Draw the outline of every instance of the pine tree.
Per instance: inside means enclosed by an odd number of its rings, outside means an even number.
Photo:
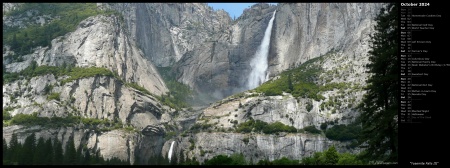
[[[33,132],[32,134],[28,136],[25,140],[23,147],[20,151],[19,158],[19,162],[17,162],[21,165],[29,165],[33,164],[33,155],[35,151],[36,141],[35,135]]]
[[[80,163],[83,165],[90,164],[91,157],[90,154],[89,150],[86,150],[85,152],[83,161]]]
[[[77,151],[76,149],[76,164],[80,164],[81,165],[84,161],[84,157],[82,151],[81,146],[80,144],[80,148],[79,146]]]
[[[98,158],[99,154],[98,156],[98,151],[95,151],[93,154],[93,155],[90,160],[90,164],[96,164],[98,162]]]
[[[54,144],[54,151],[53,164],[58,165],[59,165],[63,164],[63,160],[64,156],[63,152],[62,143],[57,140],[59,139],[55,139]]]
[[[13,133],[12,136],[12,137],[9,143],[10,158],[9,158],[12,163],[17,163],[18,159],[19,155],[18,157],[20,151],[22,147],[22,146],[23,145],[19,144],[17,134]]]
[[[185,162],[184,151],[182,150],[180,150],[180,155],[179,162],[177,163],[181,164]]]
[[[44,162],[42,162],[46,165],[54,164],[53,163],[54,151],[51,138],[50,138],[45,141],[45,149],[44,151],[46,152]]]
[[[8,146],[6,140],[3,138],[3,160],[9,160],[9,156],[8,153],[9,155]]]
[[[11,43],[11,50],[15,50],[18,46],[18,44],[16,34],[13,34],[12,40]]]
[[[326,164],[330,164],[333,165],[337,164],[337,163],[339,160],[339,156],[334,146],[330,147],[325,153],[324,151],[325,160]]]
[[[134,165],[140,165],[141,163],[141,159],[137,152],[135,150],[135,158]]]
[[[105,159],[101,156],[100,151],[100,150],[97,151],[98,159],[98,163],[96,163],[102,165],[105,164]]]
[[[172,153],[171,159],[168,161],[170,161],[170,165],[176,165],[177,163],[178,158],[177,157],[176,153]]]
[[[45,158],[47,154],[47,151],[44,149],[46,148],[44,139],[42,138],[44,137],[40,137],[38,140],[34,153],[33,158],[33,164],[36,165],[40,165],[45,164]]]
[[[76,158],[76,151],[74,143],[74,139],[72,135],[67,142],[66,146],[65,147],[64,160],[64,164],[68,164],[72,165],[77,163]]]
[[[90,162],[91,160],[91,164],[102,164],[104,161],[100,154],[100,151],[98,150],[94,153],[96,154],[92,157],[91,156]]]
[[[288,75],[288,80],[287,78],[288,82],[288,87],[291,93],[294,89],[293,86],[293,85],[291,77],[292,78],[291,76],[293,75],[290,73]]]
[[[361,112],[360,119],[363,129],[359,143],[363,145],[367,145],[366,151],[363,156],[368,159],[390,161],[397,161],[398,141],[398,126],[397,117],[398,103],[397,99],[398,95],[398,63],[397,59],[398,29],[397,3],[387,4],[386,8],[382,8],[376,19],[375,33],[371,37],[371,49],[369,52],[369,58],[370,62],[367,66],[372,76],[367,80],[366,94],[360,106]]]

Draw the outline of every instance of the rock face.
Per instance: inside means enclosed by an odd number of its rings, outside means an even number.
[[[38,15],[38,11],[34,10],[31,10],[18,16],[10,17],[4,17],[3,21],[5,25],[7,25],[11,27],[21,28],[25,28],[31,25],[37,25],[35,24],[41,25],[41,26],[49,23],[55,19],[59,19],[60,18],[55,18],[49,15]],[[3,5],[4,12],[13,10],[13,9],[17,8],[18,4],[11,5],[7,5]]]
[[[280,122],[285,125],[292,126],[298,129],[302,129],[309,126],[313,126],[319,129],[323,123],[328,123],[327,129],[339,124],[351,124],[360,113],[356,106],[361,102],[364,92],[361,87],[366,85],[367,74],[363,65],[368,62],[367,57],[353,57],[341,52],[325,54],[308,65],[314,65],[322,69],[313,83],[321,86],[331,83],[341,83],[342,86],[318,92],[325,98],[320,100],[304,97],[295,98],[289,92],[279,96],[266,96],[252,91],[248,91],[231,96],[214,103],[205,109],[195,123],[201,127],[207,126],[207,130],[203,130],[199,133],[195,133],[190,136],[181,136],[177,141],[179,147],[178,152],[184,152],[183,156],[190,158],[194,157],[202,161],[220,154],[229,155],[233,153],[243,153],[247,160],[257,161],[262,159],[275,160],[284,156],[293,159],[299,159],[310,156],[315,152],[325,150],[334,145],[339,152],[356,152],[360,149],[349,147],[350,142],[331,141],[322,134],[318,135],[307,133],[281,133],[277,135],[268,135],[260,133],[236,133],[235,128],[237,124],[246,122],[252,119],[271,123]],[[195,142],[195,148],[191,148],[191,141]]]
[[[284,70],[290,67],[296,66],[308,60],[319,56],[331,51],[340,51],[347,55],[353,55],[357,57],[362,57],[366,56],[368,49],[368,36],[371,31],[371,27],[376,23],[373,20],[383,4],[367,3],[298,3],[296,4],[292,3],[290,4],[280,4],[277,8],[277,14],[274,25],[273,40],[269,62],[270,60],[270,74],[275,75]]]
[[[41,47],[35,48],[33,53],[21,57],[25,60],[21,62],[5,61],[4,67],[7,72],[19,72],[31,65],[31,61],[36,61],[38,66],[46,65],[53,66],[69,65],[83,68],[92,67],[102,67],[118,74],[118,78],[107,76],[98,76],[78,79],[64,84],[61,82],[69,77],[65,76],[56,76],[49,74],[3,84],[3,109],[8,108],[11,115],[36,113],[38,117],[65,117],[72,115],[87,118],[122,122],[124,127],[130,127],[132,132],[121,129],[99,132],[81,124],[72,127],[64,128],[23,127],[15,125],[3,128],[3,135],[8,139],[14,133],[18,133],[20,142],[24,141],[25,137],[35,132],[38,137],[42,136],[46,139],[50,138],[62,140],[65,144],[69,136],[74,136],[76,147],[86,143],[88,150],[95,151],[100,150],[101,155],[106,158],[118,157],[120,159],[134,161],[135,156],[141,156],[145,158],[159,154],[163,145],[165,132],[180,129],[176,125],[182,125],[173,119],[174,109],[162,104],[154,95],[158,95],[165,94],[168,90],[151,61],[145,58],[143,52],[136,46],[136,42],[131,40],[118,16],[110,15],[100,15],[90,17],[80,22],[75,31],[52,40],[50,47]],[[140,134],[141,130],[150,125],[160,125],[159,134],[151,135]],[[41,17],[38,13],[32,11],[15,18],[4,16],[8,20],[24,20],[24,17],[34,18]],[[143,87],[153,94],[149,95],[126,85],[125,83],[135,83]],[[23,28],[13,22],[7,22],[5,26]],[[3,54],[4,58],[10,52],[6,44]],[[55,99],[49,99],[50,93],[60,95]],[[23,22],[25,26],[38,23]]]
[[[107,158],[118,157],[119,159],[126,160],[131,158],[131,162],[134,162],[134,151],[137,155],[144,156],[152,156],[158,153],[162,146],[165,132],[171,128],[167,127],[158,127],[158,134],[139,134],[144,127],[164,124],[169,125],[179,125],[172,118],[174,110],[166,106],[162,105],[153,97],[144,94],[134,89],[126,87],[118,81],[110,77],[97,77],[85,78],[71,82],[58,86],[60,78],[56,78],[52,75],[33,77],[29,82],[28,87],[20,87],[20,83],[25,84],[27,80],[20,80],[3,86],[3,107],[14,107],[10,114],[13,116],[19,114],[29,114],[36,113],[40,117],[66,117],[70,115],[80,116],[84,118],[106,119],[111,121],[118,120],[125,125],[130,125],[136,132],[129,133],[121,130],[115,130],[98,133],[91,129],[81,126],[69,129],[59,128],[50,129],[37,127],[28,128],[16,126],[4,127],[3,132],[4,137],[11,136],[12,132],[20,133],[19,139],[22,143],[25,138],[34,131],[38,136],[42,133],[45,139],[52,138],[57,138],[66,142],[69,135],[75,136],[75,144],[77,147],[81,144],[87,144],[88,149],[93,151],[100,150],[103,157]],[[44,88],[49,85],[54,85],[51,92],[60,94],[59,100],[48,100],[47,96],[44,92]],[[52,136],[58,134],[58,138],[54,136]],[[59,137],[59,135],[62,135],[66,137]]]
[[[264,31],[271,17],[270,13],[274,11],[276,7],[265,4],[259,4],[255,5],[244,13],[241,20],[232,21],[228,14],[222,10],[215,11],[206,4],[163,4],[100,4],[102,7],[119,11],[123,14],[132,37],[136,40],[146,56],[152,60],[158,66],[174,66],[174,70],[178,72],[178,81],[186,84],[203,93],[212,94],[218,99],[235,92],[244,90],[242,79],[244,78],[241,74],[248,74],[248,60],[250,60],[263,37]]]
[[[80,23],[75,31],[52,40],[51,47],[38,48],[31,54],[23,56],[25,62],[17,62],[6,65],[6,70],[12,72],[17,72],[26,68],[34,60],[39,65],[60,66],[64,64],[80,67],[104,67],[118,74],[121,78],[127,82],[133,82],[145,88],[154,94],[159,95],[166,93],[168,90],[156,69],[149,60],[145,59],[142,52],[136,46],[134,41],[130,40],[117,16],[105,16],[101,15],[88,18]]]
[[[132,38],[138,42],[140,47],[143,51],[147,58],[151,59],[157,66],[169,66],[180,60],[180,59],[187,51],[191,51],[197,47],[202,47],[205,41],[211,41],[213,35],[218,33],[231,23],[231,19],[225,11],[215,11],[206,4],[188,3],[178,3],[174,4],[160,3],[125,3],[123,4],[98,4],[104,8],[113,9],[121,12],[126,20],[126,24],[129,29]]]
[[[367,74],[363,73],[367,70],[362,66],[368,62],[367,57],[357,57],[349,56],[344,53],[331,53],[321,57],[321,59],[317,59],[309,64],[320,68],[321,70],[314,82],[317,86],[322,86],[333,83],[340,83],[342,87],[335,87],[318,92],[325,99],[317,100],[306,97],[301,97],[295,98],[291,94],[287,93],[277,96],[264,96],[263,94],[250,91],[243,92],[223,99],[213,104],[204,110],[198,121],[207,120],[206,124],[212,124],[225,129],[233,127],[233,125],[230,121],[236,120],[240,123],[244,122],[251,118],[271,123],[278,121],[286,125],[290,125],[299,129],[312,125],[319,128],[321,124],[330,121],[337,121],[336,124],[348,124],[352,122],[358,114],[357,105],[361,102],[364,92],[361,87],[366,85]],[[276,80],[276,77],[271,79]]]
[[[63,85],[59,85],[60,78],[56,78],[50,74],[50,75],[35,77],[29,81],[21,80],[4,85],[3,92],[3,107],[16,107],[10,112],[13,116],[17,114],[31,114],[35,112],[42,117],[65,117],[70,114],[88,118],[106,119],[113,120],[118,117],[122,123],[130,124],[139,128],[143,128],[148,125],[159,124],[161,119],[165,122],[169,121],[168,112],[173,112],[168,106],[162,106],[154,97],[144,94],[134,89],[126,87],[118,81],[110,77],[96,77],[80,79]],[[52,99],[48,100],[48,93],[43,89],[47,86],[54,86],[50,93],[60,93],[59,100]],[[21,84],[26,84],[28,82],[27,87],[21,87]]]
[[[257,4],[245,10],[241,17],[227,25],[217,35],[217,32],[200,45],[192,48],[188,47],[180,60],[176,63],[174,68],[177,72],[179,81],[188,85],[200,92],[212,94],[219,99],[240,91],[246,90],[245,86],[250,70],[249,62],[260,44],[265,30],[274,10],[278,10],[275,16],[269,52],[269,75],[272,77],[289,68],[295,67],[308,60],[319,56],[331,51],[340,51],[347,55],[358,57],[365,57],[368,50],[368,36],[370,32],[370,27],[375,23],[373,19],[382,4],[353,3],[339,4],[326,4],[322,3],[316,4],[294,4],[290,3],[273,6],[265,4]],[[190,32],[185,27],[177,27],[183,32]]]
[[[107,132],[103,132],[99,133],[89,129],[84,129],[76,127],[58,128],[43,128],[39,126],[29,127],[17,126],[3,127],[3,136],[8,143],[10,141],[13,133],[17,135],[19,143],[24,143],[25,139],[33,132],[35,133],[37,139],[41,137],[45,140],[49,139],[61,141],[65,151],[65,146],[70,138],[73,136],[76,148],[81,147],[91,151],[95,151],[99,150],[102,157],[106,159],[118,158],[125,161],[129,160],[131,164],[138,161],[135,160],[135,156],[154,156],[160,153],[164,140],[163,136],[144,136],[135,133],[122,130],[114,130]],[[143,163],[148,160],[143,159]]]
[[[10,11],[15,9],[23,3],[2,3],[3,14],[4,14]]]
[[[178,81],[189,85],[201,92],[212,94],[217,100],[234,93],[245,90],[246,75],[250,73],[250,67],[249,63],[256,51],[264,35],[264,32],[275,8],[266,4],[255,4],[252,8],[245,11],[241,17],[226,28],[219,35],[213,36],[213,39],[185,54],[175,66],[179,76]]]
[[[289,68],[295,67],[308,60],[319,56],[331,51],[338,51],[359,57],[364,57],[368,49],[367,39],[371,27],[374,23],[373,19],[382,5],[373,3],[297,3],[280,4],[276,6],[265,4],[257,4],[245,10],[242,16],[233,21],[226,13],[220,10],[216,11],[204,4],[161,4],[100,4],[102,7],[119,11],[123,14],[132,38],[136,40],[146,56],[152,60],[157,66],[173,66],[178,75],[178,81],[188,85],[199,92],[212,95],[217,100],[237,92],[248,90],[245,86],[250,70],[249,60],[253,57],[263,37],[265,30],[274,10],[278,10],[274,22],[269,53],[269,67],[268,74],[272,77]]]
[[[174,148],[174,152],[178,153],[177,158],[181,157],[180,156],[179,152],[183,152],[183,155],[188,158],[197,158],[199,162],[203,162],[206,159],[210,159],[219,154],[229,155],[236,153],[242,153],[245,157],[247,161],[252,161],[255,163],[260,160],[267,159],[272,161],[284,157],[291,159],[300,159],[304,157],[308,157],[318,151],[322,151],[333,145],[341,150],[338,152],[347,152],[346,147],[347,143],[343,143],[329,140],[322,136],[317,135],[301,134],[302,133],[294,134],[266,135],[262,134],[250,134],[228,133],[223,133],[219,132],[209,133],[208,132],[195,134],[191,137],[176,139],[175,141],[177,145]],[[192,145],[189,139],[193,139],[195,141],[194,150],[186,150]],[[169,147],[171,142],[167,141]]]

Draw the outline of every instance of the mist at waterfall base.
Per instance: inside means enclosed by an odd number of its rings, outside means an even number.
[[[268,67],[268,55],[270,44],[270,40],[272,27],[276,12],[275,10],[272,17],[273,18],[271,18],[267,27],[261,44],[258,48],[252,60],[250,61],[251,71],[249,75],[247,85],[247,89],[253,89],[257,87],[262,83],[267,81],[268,77],[267,69]]]

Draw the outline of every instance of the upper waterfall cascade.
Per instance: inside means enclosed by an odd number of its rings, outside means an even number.
[[[256,88],[258,86],[262,83],[267,81],[268,77],[267,69],[268,67],[268,55],[270,44],[271,31],[272,29],[274,18],[275,18],[276,10],[275,10],[271,19],[270,20],[265,32],[261,45],[258,48],[253,58],[250,62],[251,70],[248,80],[247,84],[247,88],[250,89]]]

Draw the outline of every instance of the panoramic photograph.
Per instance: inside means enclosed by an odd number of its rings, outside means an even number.
[[[397,164],[398,160],[398,47],[398,3],[3,3],[3,165],[360,165]]]

